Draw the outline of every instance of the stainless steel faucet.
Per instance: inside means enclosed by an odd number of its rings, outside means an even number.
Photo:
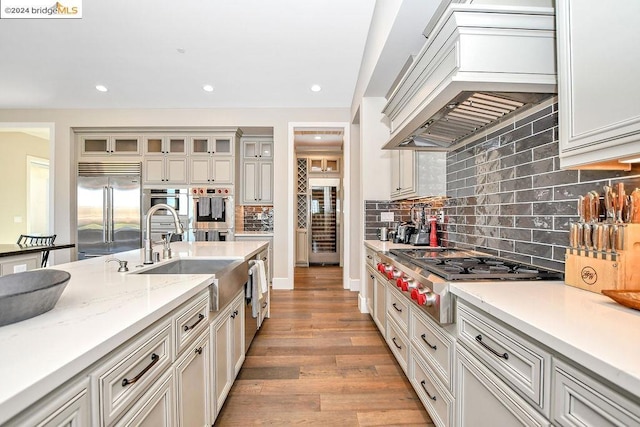
[[[153,255],[153,243],[151,239],[151,216],[157,211],[163,209],[168,210],[172,215],[174,219],[175,229],[175,234],[183,234],[184,231],[179,219],[178,215],[174,208],[166,204],[156,204],[147,211],[146,218],[146,226],[144,244],[144,264],[154,264]],[[166,244],[170,247],[170,237],[169,240]]]

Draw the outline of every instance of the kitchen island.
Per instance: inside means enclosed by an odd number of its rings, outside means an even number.
[[[76,244],[29,245],[7,244],[0,244],[0,275],[5,275],[23,271],[31,270],[40,267],[43,252],[48,251],[73,248]]]
[[[99,360],[109,355],[120,346],[174,311],[184,303],[207,290],[213,276],[206,274],[135,274],[143,268],[143,250],[135,250],[118,254],[59,265],[54,268],[71,273],[71,279],[54,309],[37,317],[13,324],[0,327],[0,378],[3,384],[0,388],[0,425],[72,379],[76,379]],[[241,242],[172,242],[173,259],[226,259],[247,260],[264,250],[268,241],[245,241]],[[118,262],[105,262],[113,257],[128,262],[130,272],[118,273]],[[160,264],[172,261],[163,259]]]

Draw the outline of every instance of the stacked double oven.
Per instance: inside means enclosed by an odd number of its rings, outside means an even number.
[[[234,240],[234,210],[233,187],[193,187],[172,189],[164,188],[144,188],[143,193],[143,215],[153,206],[159,204],[167,204],[176,210],[185,232],[183,236],[172,234],[171,241],[219,241]],[[151,236],[153,241],[159,241],[169,236],[175,229],[173,219],[170,213],[165,210],[158,210],[151,219]],[[144,217],[143,224],[147,223]]]

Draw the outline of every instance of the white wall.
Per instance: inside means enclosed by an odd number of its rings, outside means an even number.
[[[55,169],[54,192],[54,230],[60,243],[75,242],[76,236],[74,219],[75,215],[75,175],[76,153],[75,146],[72,140],[73,128],[84,127],[166,127],[257,126],[274,127],[274,182],[287,182],[287,170],[293,167],[293,153],[289,153],[287,135],[289,122],[344,122],[349,120],[349,108],[307,109],[297,109],[156,109],[88,110],[0,110],[0,122],[43,123],[55,123],[55,133],[52,140],[55,145],[55,159],[53,163]],[[274,189],[274,254],[288,254],[287,229],[287,212],[293,199],[286,185],[276,185]],[[287,277],[287,257],[276,257],[274,261],[274,278],[293,281],[292,277]],[[55,263],[71,261],[70,255],[62,254],[55,258]]]
[[[16,243],[18,236],[27,233],[27,156],[32,156],[49,159],[49,140],[19,132],[0,132],[0,194],[2,194],[2,209],[0,209],[0,243]],[[22,222],[13,222],[16,217],[20,218]]]

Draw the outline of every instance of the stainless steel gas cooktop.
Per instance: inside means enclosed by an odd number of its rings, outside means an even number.
[[[390,252],[400,258],[439,276],[448,281],[471,280],[557,280],[563,279],[562,273],[477,252],[450,248],[425,248],[421,249],[392,249]]]

